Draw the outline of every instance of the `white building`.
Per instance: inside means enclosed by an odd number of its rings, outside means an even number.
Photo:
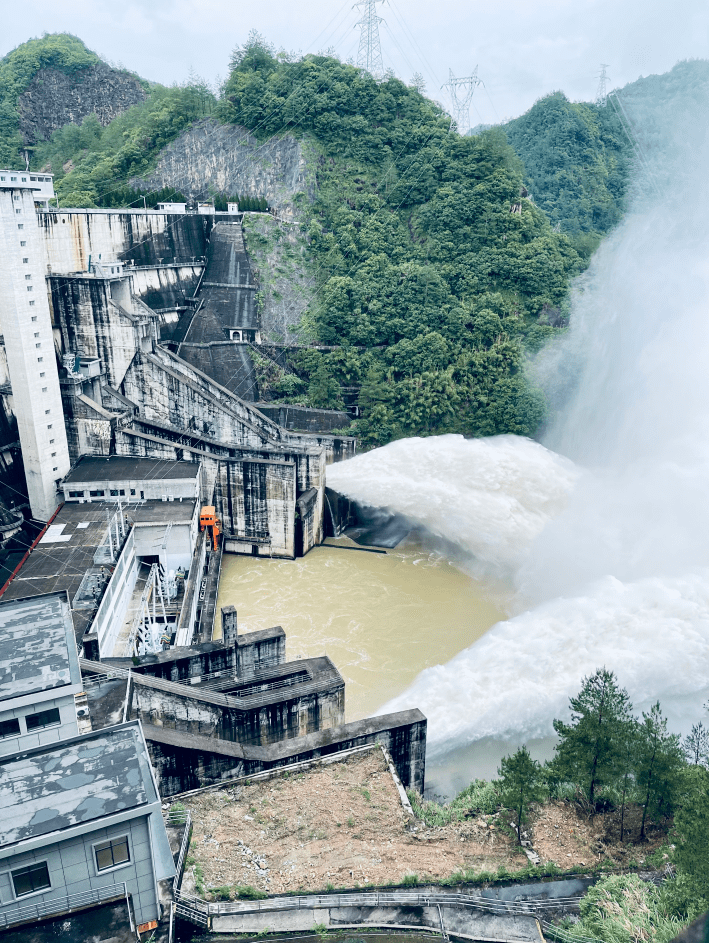
[[[35,203],[38,193],[44,199],[53,188],[52,183],[37,179],[40,175],[16,171],[0,171],[0,331],[4,337],[9,373],[32,514],[39,520],[48,520],[59,505],[57,488],[70,466],[51,320],[45,278],[47,271],[46,251],[37,226]]]

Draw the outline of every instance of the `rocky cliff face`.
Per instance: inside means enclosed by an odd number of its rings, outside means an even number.
[[[143,179],[132,179],[131,186],[151,189],[174,187],[190,198],[206,198],[213,194],[264,197],[284,215],[293,215],[293,197],[300,192],[312,200],[315,190],[314,160],[309,157],[307,145],[288,134],[260,144],[245,128],[220,124],[213,119],[204,119],[191,127],[164,149],[153,174]]]
[[[141,102],[146,98],[146,93],[139,81],[132,75],[113,69],[104,63],[100,62],[95,65],[71,74],[52,68],[41,69],[34,77],[29,87],[19,98],[20,130],[26,144],[48,139],[53,131],[69,123],[80,124],[90,113],[95,113],[103,127],[132,106]]]

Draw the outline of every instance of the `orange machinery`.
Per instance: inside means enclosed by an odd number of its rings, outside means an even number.
[[[215,552],[218,548],[219,536],[221,532],[221,523],[216,514],[215,506],[203,506],[200,513],[200,530],[209,529],[211,532],[212,548]]]

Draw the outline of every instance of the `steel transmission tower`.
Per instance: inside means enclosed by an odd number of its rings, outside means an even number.
[[[383,79],[384,71],[379,32],[379,23],[383,21],[376,13],[376,4],[385,0],[359,0],[354,6],[363,8],[363,15],[355,25],[360,27],[360,37],[357,61],[357,65],[368,72],[376,79]]]
[[[470,127],[470,107],[476,87],[482,83],[477,74],[478,66],[476,66],[471,76],[458,78],[449,69],[449,82],[441,87],[449,90],[453,105],[453,118],[461,135],[466,134]]]
[[[608,76],[606,70],[609,66],[608,64],[603,64],[602,62],[596,96],[596,103],[600,105],[605,105],[607,97],[607,90]]]

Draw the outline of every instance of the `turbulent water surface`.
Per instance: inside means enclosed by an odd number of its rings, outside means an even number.
[[[279,624],[287,631],[287,657],[329,655],[346,680],[346,717],[348,721],[375,713],[384,701],[404,691],[422,669],[448,659],[467,647],[502,617],[500,610],[484,596],[484,589],[448,561],[440,552],[408,543],[385,555],[323,546],[294,562],[224,555],[217,606],[234,605],[237,609],[240,630],[251,631]]]

